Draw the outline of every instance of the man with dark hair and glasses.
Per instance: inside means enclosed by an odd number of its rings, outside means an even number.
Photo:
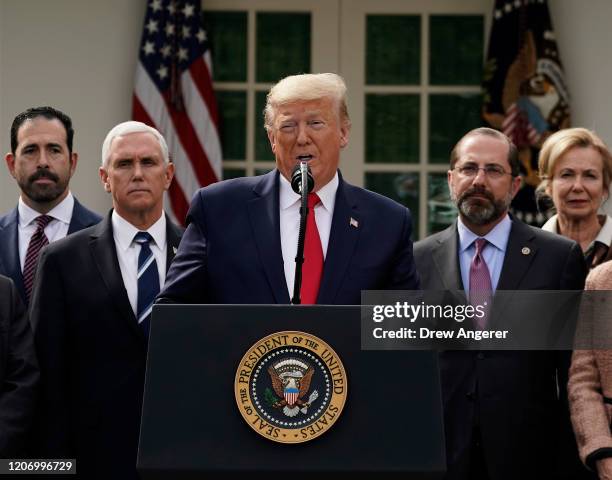
[[[569,356],[559,352],[513,351],[443,351],[439,358],[446,438],[447,479],[471,479],[562,478],[562,465],[573,456],[577,458],[570,427],[566,398],[566,385]],[[519,165],[516,147],[503,133],[487,128],[478,128],[467,133],[452,150],[447,179],[451,197],[458,210],[458,218],[450,227],[415,244],[414,252],[423,290],[462,290],[469,299],[470,291],[493,295],[496,290],[583,290],[586,269],[580,247],[574,242],[526,225],[509,214],[509,207],[520,186]],[[487,325],[474,322],[473,328],[486,329]]]
[[[101,220],[100,216],[81,205],[70,193],[69,182],[76,169],[78,155],[73,150],[74,131],[71,120],[66,114],[51,107],[33,107],[14,117],[10,132],[11,152],[6,154],[5,159],[9,172],[17,182],[21,191],[17,207],[0,219],[0,244],[4,246],[0,251],[0,273],[12,278],[19,293],[25,303],[29,303],[39,252],[42,247],[67,235],[97,223]]]

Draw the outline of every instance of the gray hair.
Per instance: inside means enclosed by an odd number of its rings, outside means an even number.
[[[159,131],[141,122],[135,121],[127,121],[119,124],[112,128],[108,133],[102,145],[102,167],[107,168],[110,155],[110,150],[112,142],[117,136],[123,136],[134,133],[150,133],[155,136],[160,145],[165,165],[169,163],[169,155],[167,143]]]
[[[480,127],[469,131],[460,139],[451,151],[450,160],[450,168],[454,169],[455,165],[459,159],[460,149],[465,140],[474,136],[486,136],[494,138],[507,143],[509,148],[507,160],[511,168],[511,173],[514,178],[520,175],[520,163],[518,150],[516,146],[509,137],[500,131],[486,127]]]
[[[264,126],[268,132],[272,128],[277,108],[282,105],[298,101],[307,101],[328,98],[335,100],[339,113],[341,121],[346,127],[350,127],[350,119],[348,113],[346,98],[347,87],[342,77],[334,73],[322,73],[318,74],[302,74],[285,77],[273,86],[267,96],[267,102],[264,111]]]

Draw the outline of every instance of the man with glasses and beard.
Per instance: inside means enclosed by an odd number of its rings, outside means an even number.
[[[439,360],[446,439],[447,479],[480,479],[557,478],[572,474],[561,466],[576,456],[570,429],[566,395],[566,385],[569,356],[565,352],[509,351],[447,351],[439,353]],[[512,217],[507,211],[520,185],[518,153],[516,147],[503,133],[487,128],[478,128],[467,133],[452,150],[447,178],[451,197],[459,212],[458,218],[450,227],[415,244],[414,252],[423,290],[464,291],[468,299],[471,292],[494,294],[495,290],[583,290],[586,269],[580,248],[576,243],[529,226]],[[487,325],[474,322],[473,329],[488,329]]]
[[[17,208],[0,218],[0,273],[12,278],[19,293],[25,303],[29,303],[35,270],[41,248],[72,233],[98,223],[102,218],[80,204],[69,191],[69,181],[76,169],[78,154],[72,150],[74,133],[71,120],[67,115],[51,107],[35,107],[22,112],[14,118],[10,131],[11,150],[5,157],[8,169],[19,185],[21,192]]]

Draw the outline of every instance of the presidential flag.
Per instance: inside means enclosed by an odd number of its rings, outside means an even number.
[[[175,223],[184,224],[190,200],[197,189],[221,179],[221,166],[222,158],[218,127],[219,119],[212,86],[212,69],[209,43],[202,24],[199,0],[149,0],[146,13],[136,72],[133,99],[133,119],[141,121],[158,129],[167,141],[171,158],[175,165],[175,176],[166,198],[166,212]]]
[[[552,133],[570,125],[569,95],[546,0],[495,0],[493,19],[483,82],[484,94],[483,117],[489,125],[502,131],[513,140],[519,150],[523,184],[512,205],[512,212],[520,219],[530,224],[541,225],[546,219],[546,212],[538,211],[535,199],[535,189],[540,181],[537,172],[538,151],[544,140]]]

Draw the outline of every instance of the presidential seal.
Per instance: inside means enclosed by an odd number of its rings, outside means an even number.
[[[326,432],[338,419],[342,411],[347,393],[346,373],[339,357],[329,345],[319,338],[303,332],[293,331],[285,331],[272,334],[255,343],[246,353],[239,364],[235,379],[235,397],[240,413],[251,428],[267,439],[282,443],[299,443],[311,440]]]

